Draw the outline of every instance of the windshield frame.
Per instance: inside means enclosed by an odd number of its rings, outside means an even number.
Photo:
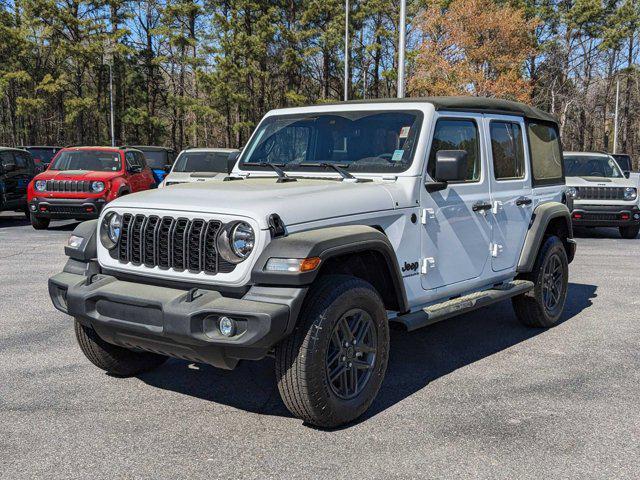
[[[59,172],[72,171],[76,171],[80,170],[84,171],[106,173],[122,172],[125,162],[123,156],[119,150],[82,149],[79,149],[77,150],[63,150],[59,151],[49,164],[47,171],[55,171]],[[114,170],[91,170],[82,168],[78,169],[65,169],[63,170],[56,168],[56,163],[61,161],[62,157],[67,153],[71,154],[88,153],[95,153],[110,154],[118,156],[119,162],[118,169]]]
[[[214,150],[208,151],[186,150],[181,151],[175,159],[172,166],[171,173],[187,174],[200,173],[204,173],[208,174],[212,173],[221,174],[228,174],[227,168],[221,172],[210,170],[177,170],[177,169],[182,161],[183,157],[190,155],[195,155],[220,154],[227,155],[227,158],[225,160],[225,164],[228,164],[228,157],[236,151]]]
[[[586,177],[616,179],[622,179],[626,178],[620,166],[613,156],[603,154],[563,154],[563,160],[565,171],[565,176],[570,177],[575,177],[579,178]],[[591,161],[599,159],[603,161],[612,161],[613,165],[612,168],[618,172],[619,176],[604,176],[600,175],[596,176],[592,175],[576,175],[571,173],[568,163],[569,158],[576,160]]]
[[[346,169],[350,174],[359,175],[385,176],[402,174],[412,169],[419,158],[418,154],[422,147],[420,143],[426,126],[430,122],[425,122],[425,111],[417,106],[413,108],[406,108],[406,104],[399,108],[385,108],[376,104],[380,108],[337,109],[325,110],[325,109],[301,111],[293,113],[274,113],[266,115],[257,126],[242,151],[235,168],[242,172],[274,172],[270,167],[258,165],[252,162],[248,162],[248,156],[252,154],[261,138],[261,129],[271,121],[298,117],[325,116],[348,114],[363,115],[371,115],[389,113],[402,113],[415,115],[414,122],[411,126],[411,134],[413,138],[413,143],[408,160],[401,169],[368,169],[365,165],[357,169],[352,169],[349,164],[338,161],[333,162],[325,161],[319,163],[332,163]],[[276,163],[283,171],[303,176],[313,176],[317,177],[319,173],[335,176],[335,171],[322,166],[316,161],[305,161],[298,163]],[[308,165],[301,168],[294,168],[299,164]]]

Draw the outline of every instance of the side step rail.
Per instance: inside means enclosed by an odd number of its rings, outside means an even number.
[[[408,331],[415,330],[455,316],[475,310],[530,291],[534,288],[534,283],[526,280],[513,280],[490,289],[473,293],[426,307],[420,311],[407,314],[396,317],[391,321],[396,321],[404,325]]]

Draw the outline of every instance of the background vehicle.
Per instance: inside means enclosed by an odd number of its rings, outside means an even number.
[[[33,179],[36,173],[35,163],[30,153],[24,150],[4,147],[0,147],[0,211],[24,211],[28,218],[29,216],[27,205],[27,190],[29,182]]]
[[[241,360],[274,355],[278,385],[284,403],[294,415],[318,426],[333,427],[358,418],[372,403],[384,379],[389,353],[389,319],[413,330],[501,300],[512,299],[518,320],[529,326],[550,327],[560,322],[568,290],[568,268],[575,251],[565,186],[558,126],[550,115],[518,103],[480,98],[447,97],[409,101],[345,103],[271,111],[260,123],[234,169],[234,181],[192,183],[121,198],[106,207],[99,220],[78,225],[68,245],[69,266],[48,281],[54,307],[74,317],[78,343],[89,360],[102,369],[118,375],[133,375],[157,366],[172,356],[231,369]]]
[[[62,149],[62,147],[54,146],[24,146],[26,147],[20,147],[29,152],[32,156],[37,167],[41,165],[43,170],[47,168],[57,152]]]
[[[608,154],[584,152],[565,152],[564,157],[567,187],[571,187],[566,191],[573,200],[572,222],[577,226],[600,227],[618,227],[622,237],[628,239],[636,238],[640,230],[640,210],[638,206],[638,188],[637,181],[626,177],[614,158]]]
[[[129,148],[133,148],[143,152],[147,165],[151,168],[157,185],[159,185],[165,177],[168,171],[172,166],[175,160],[176,155],[174,150],[172,148],[157,146],[132,146]]]
[[[151,169],[147,166],[142,152],[129,148],[101,147],[74,147],[61,150],[46,171],[36,176],[29,185],[28,196],[31,223],[35,229],[47,229],[51,219],[86,219],[97,218],[104,205],[114,199],[123,195],[149,189],[155,182]]]
[[[202,181],[218,178],[223,178],[231,172],[237,160],[237,155],[240,151],[236,149],[212,148],[191,148],[181,151],[173,166],[173,167],[160,186],[163,187],[183,183]]]
[[[626,154],[611,154],[624,174],[628,177],[628,174],[633,171],[633,165],[632,160],[630,155]]]

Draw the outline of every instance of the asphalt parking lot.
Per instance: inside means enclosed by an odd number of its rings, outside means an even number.
[[[22,217],[0,214],[0,478],[419,478],[640,478],[640,273],[640,240],[621,240],[616,230],[601,229],[579,232],[577,257],[571,267],[569,299],[563,323],[548,331],[519,326],[508,302],[411,333],[393,331],[390,366],[381,393],[366,417],[338,431],[312,429],[289,415],[277,393],[272,360],[243,364],[231,373],[172,359],[156,371],[128,379],[110,377],[89,364],[76,346],[71,319],[53,309],[47,293],[47,278],[61,269],[65,261],[62,248],[75,223],[54,223],[49,231],[35,231]]]

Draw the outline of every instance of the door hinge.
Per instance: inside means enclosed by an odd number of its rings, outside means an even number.
[[[492,243],[490,249],[492,258],[493,257],[498,257],[503,251],[504,247],[500,244]]]
[[[503,206],[503,202],[501,201],[494,201],[492,211],[493,214],[496,215],[502,210]]]
[[[434,219],[435,217],[435,213],[433,209],[431,208],[426,208],[421,210],[421,221],[422,225],[427,224],[428,219]]]
[[[435,267],[435,260],[432,256],[427,258],[423,258],[421,262],[421,274],[427,274],[429,269],[431,269]]]

